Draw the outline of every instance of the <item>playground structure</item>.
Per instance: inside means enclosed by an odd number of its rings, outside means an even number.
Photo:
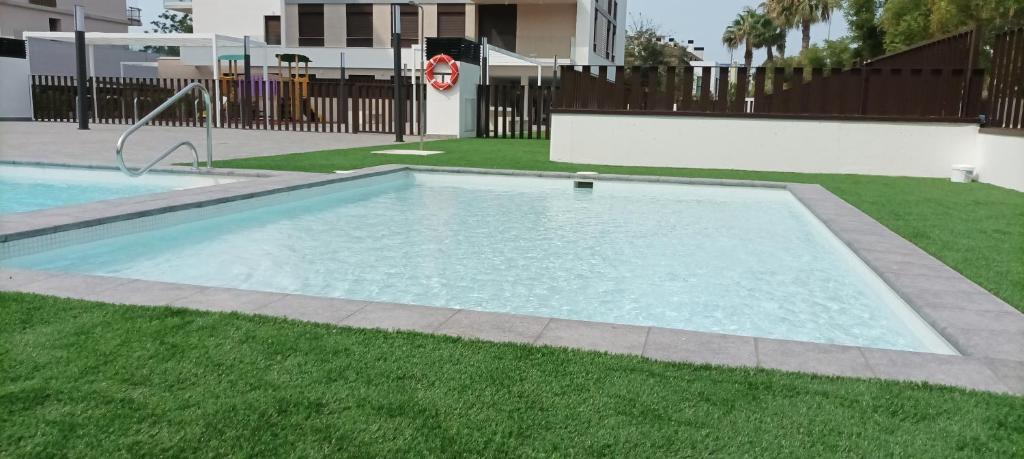
[[[306,121],[319,122],[319,115],[314,109],[310,99],[309,90],[310,77],[309,72],[309,65],[311,61],[307,56],[299,54],[277,54],[278,64],[278,74],[279,82],[284,84],[284,90],[277,98],[280,108],[281,118],[296,121]]]
[[[278,54],[277,75],[272,74],[246,77],[244,66],[245,55],[237,54],[217,56],[223,70],[217,77],[217,84],[221,98],[223,114],[226,119],[254,120],[263,118],[268,108],[259,103],[267,95],[268,104],[275,104],[278,122],[285,121],[299,122],[303,121],[320,122],[320,116],[313,107],[310,91],[309,57],[298,54]]]

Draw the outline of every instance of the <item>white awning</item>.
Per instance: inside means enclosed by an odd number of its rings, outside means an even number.
[[[119,33],[85,32],[86,45],[146,46],[212,47],[215,41],[218,46],[241,46],[245,43],[243,38],[233,36],[216,34],[178,33]],[[24,32],[23,39],[39,39],[55,41],[74,42],[75,36],[74,32]],[[264,42],[250,38],[250,46],[265,48],[267,46]]]

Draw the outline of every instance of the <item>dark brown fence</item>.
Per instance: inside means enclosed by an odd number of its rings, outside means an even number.
[[[477,130],[478,137],[542,139],[550,139],[550,116],[554,91],[552,86],[509,84],[478,85]]]
[[[976,119],[980,112],[983,70],[971,71],[973,85],[967,85],[967,69],[943,68],[870,68],[836,69],[774,68],[758,67],[751,70],[741,67],[623,67],[575,68],[568,66],[561,69],[561,83],[556,104],[558,109],[669,112],[684,114],[779,115],[818,117],[877,117],[928,120]]]
[[[992,66],[989,79],[987,109],[988,118],[987,123],[988,127],[1005,129],[1024,130],[1024,27],[997,35],[993,45]]]
[[[978,36],[972,28],[924,42],[910,48],[875,58],[865,62],[862,67],[877,68],[945,68],[949,69],[962,68],[969,63],[975,67],[978,60]]]
[[[323,132],[361,132],[394,133],[395,107],[394,86],[388,81],[336,80],[312,81],[308,83],[254,80],[201,80],[154,78],[98,78],[89,78],[87,97],[91,122],[111,124],[133,124],[192,82],[202,82],[216,99],[214,85],[219,85],[221,101],[219,111],[214,99],[215,122],[226,128]],[[32,91],[35,120],[74,122],[77,93],[76,81],[73,77],[34,75]],[[153,120],[150,124],[164,126],[201,126],[209,116],[198,93],[194,93],[180,100]],[[418,134],[424,123],[416,123],[412,84],[404,83],[400,103],[404,105],[404,126],[407,134]]]

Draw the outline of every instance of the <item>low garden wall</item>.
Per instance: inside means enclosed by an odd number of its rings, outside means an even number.
[[[976,165],[981,179],[1001,186],[1024,190],[1024,169],[1013,170],[1014,161],[1020,161],[1024,150],[1013,152],[1024,138],[1006,136],[980,135],[977,124],[960,123],[838,119],[812,120],[789,117],[762,118],[677,115],[593,113],[556,111],[552,119],[551,160],[562,162],[613,165],[750,170],[813,173],[836,173],[928,177],[949,177],[954,164]]]
[[[996,130],[982,129],[977,138],[977,162],[979,169],[979,181],[1017,190],[1024,191],[1024,131]]]

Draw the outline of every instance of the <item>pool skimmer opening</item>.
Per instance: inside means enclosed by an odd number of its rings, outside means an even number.
[[[573,182],[575,189],[594,189],[594,180],[597,178],[598,174],[597,172],[577,172]]]

